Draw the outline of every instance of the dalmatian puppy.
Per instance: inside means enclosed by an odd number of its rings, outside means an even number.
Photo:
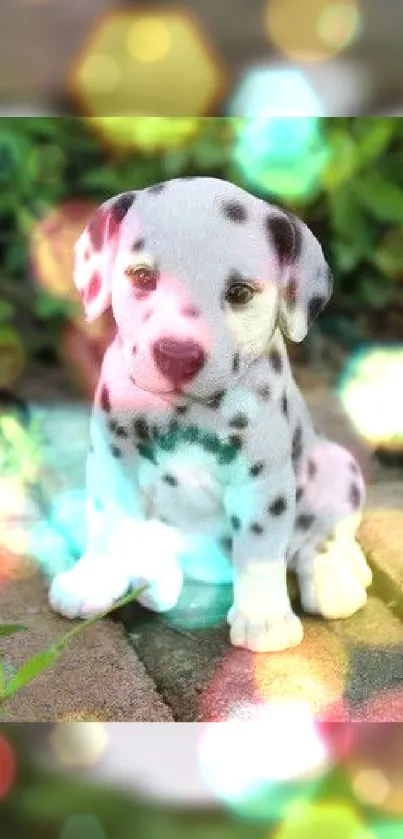
[[[286,579],[287,567],[296,570],[303,610],[331,619],[348,617],[365,605],[371,574],[355,536],[365,500],[365,484],[352,454],[317,433],[289,367],[284,338],[300,343],[331,295],[331,276],[318,240],[299,219],[224,180],[199,177],[176,179],[112,198],[97,210],[75,246],[75,279],[89,323],[111,307],[117,332],[105,355],[93,409],[87,468],[87,547],[74,569],[56,576],[50,588],[50,605],[68,618],[83,617],[110,606],[133,586],[147,586],[138,600],[151,609],[162,612],[174,608],[183,586],[183,555],[225,557],[232,569],[234,599],[228,617],[231,644],[258,652],[282,650],[301,643],[304,628],[290,605]]]

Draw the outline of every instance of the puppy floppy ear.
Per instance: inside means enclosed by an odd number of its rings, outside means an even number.
[[[332,276],[319,242],[308,227],[299,219],[286,211],[273,208],[266,217],[266,230],[271,246],[275,253],[279,271],[278,323],[283,333],[292,341],[298,343],[304,339],[312,323],[326,305],[331,296],[333,287]]]
[[[113,265],[119,243],[121,224],[136,198],[136,192],[125,192],[105,202],[95,211],[77,242],[74,249],[74,283],[80,295],[84,309],[87,322],[92,323],[110,307],[111,301],[111,285]]]

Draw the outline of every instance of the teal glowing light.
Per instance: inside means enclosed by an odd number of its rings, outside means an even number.
[[[240,118],[235,124],[236,139],[233,154],[235,163],[250,186],[286,198],[297,198],[311,197],[319,187],[320,176],[329,158],[330,152],[322,135],[320,117],[324,115],[323,106],[308,82],[299,71],[285,68],[256,68],[248,73],[235,94],[229,107],[229,115]]]
[[[326,115],[321,102],[305,77],[298,70],[280,67],[258,67],[248,71],[234,95],[228,109],[229,115],[235,117],[320,117]]]
[[[330,152],[323,139],[319,120],[314,117],[295,118],[289,117],[272,118],[256,117],[245,121],[238,129],[233,154],[234,161],[242,175],[252,188],[278,196],[291,199],[311,198],[320,187],[320,176],[328,160]]]

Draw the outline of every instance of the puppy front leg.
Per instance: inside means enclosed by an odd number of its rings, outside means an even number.
[[[241,488],[232,486],[227,495],[226,506],[234,534],[233,560],[234,566],[234,603],[228,614],[231,644],[256,652],[271,652],[283,650],[298,645],[303,637],[302,625],[298,617],[293,613],[287,590],[287,574],[286,553],[295,517],[295,482],[291,465],[287,464],[267,480],[255,481]]]
[[[91,425],[92,446],[87,461],[86,499],[87,511],[87,540],[85,552],[72,570],[57,575],[50,588],[49,601],[52,608],[68,618],[83,617],[108,609],[122,596],[132,588],[148,586],[138,600],[149,608],[162,612],[173,607],[179,598],[183,580],[179,559],[179,538],[174,529],[146,518],[136,479],[137,458],[133,455],[129,469],[124,458],[119,456],[117,447],[109,441],[104,420],[94,413]]]

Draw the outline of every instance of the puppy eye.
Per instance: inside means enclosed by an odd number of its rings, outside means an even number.
[[[225,296],[225,300],[232,306],[244,306],[252,300],[257,290],[253,286],[243,283],[235,283],[227,289]]]
[[[158,280],[158,271],[153,267],[146,265],[139,265],[135,266],[129,266],[125,269],[124,273],[137,288],[146,291],[154,291],[156,288]]]

